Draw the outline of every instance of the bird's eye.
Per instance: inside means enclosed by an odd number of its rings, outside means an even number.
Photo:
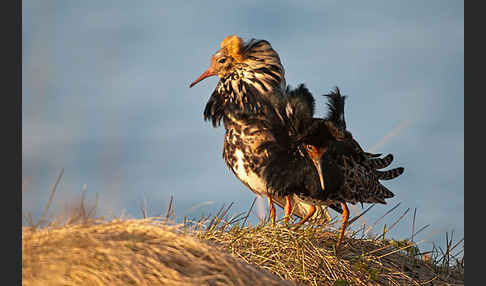
[[[222,64],[226,61],[226,58],[222,58],[217,61]]]

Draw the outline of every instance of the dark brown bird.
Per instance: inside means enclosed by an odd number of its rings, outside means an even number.
[[[264,174],[268,188],[273,191],[272,195],[285,196],[296,195],[302,200],[314,206],[326,205],[330,206],[341,205],[343,220],[338,239],[337,245],[341,244],[348,220],[349,212],[346,203],[377,203],[386,204],[385,199],[393,197],[393,193],[380,183],[380,180],[387,180],[392,179],[402,174],[405,169],[401,167],[386,171],[377,170],[388,166],[394,158],[391,154],[381,159],[375,154],[364,152],[358,143],[346,129],[346,124],[344,118],[344,98],[338,88],[328,95],[329,114],[325,119],[313,118],[313,113],[311,109],[305,107],[313,105],[313,100],[289,100],[279,108],[280,122],[276,119],[272,122],[267,123],[272,133],[279,134],[281,139],[261,146],[266,150],[271,150]],[[304,223],[308,217],[312,216],[314,209],[312,206],[308,214],[297,225]]]
[[[212,57],[210,67],[190,84],[190,88],[207,77],[218,75],[219,80],[215,89],[209,99],[204,110],[204,119],[211,121],[214,127],[218,127],[222,119],[226,131],[223,150],[223,159],[240,181],[256,194],[267,197],[273,224],[275,224],[275,213],[274,202],[283,208],[292,204],[293,214],[303,218],[313,206],[295,196],[279,196],[277,192],[268,192],[266,181],[263,175],[264,167],[269,156],[269,152],[258,147],[264,143],[273,142],[277,140],[274,134],[267,129],[262,123],[268,115],[275,113],[274,108],[287,97],[284,70],[279,57],[268,41],[253,39],[245,43],[238,36],[229,36],[222,41],[220,48]],[[313,216],[316,222],[322,222],[330,220],[325,206],[318,206]],[[254,122],[249,122],[250,117]]]

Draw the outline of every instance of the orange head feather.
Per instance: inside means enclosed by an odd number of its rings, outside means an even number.
[[[235,61],[240,62],[243,60],[243,56],[241,52],[241,51],[243,44],[243,40],[239,37],[235,35],[233,35],[226,37],[221,43],[221,49],[222,49],[226,48],[228,55],[229,55],[235,59]]]

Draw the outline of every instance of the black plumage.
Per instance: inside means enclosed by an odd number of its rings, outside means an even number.
[[[314,100],[309,98],[310,93],[304,85],[301,85],[287,94],[291,96],[281,105],[278,113],[281,118],[268,116],[264,121],[273,134],[278,135],[278,140],[263,144],[259,147],[270,151],[270,157],[267,161],[265,174],[268,187],[275,190],[276,194],[283,196],[294,193],[300,194],[325,201],[329,199],[338,201],[347,200],[353,203],[360,202],[382,202],[381,197],[388,198],[390,194],[383,185],[379,184],[378,179],[391,179],[403,173],[402,167],[386,171],[377,170],[388,166],[393,160],[394,155],[390,154],[383,158],[376,158],[381,154],[373,154],[364,152],[350,132],[344,129],[346,125],[344,119],[344,96],[340,95],[339,88],[328,95],[329,100],[328,105],[330,109],[325,119],[313,118]],[[326,170],[325,177],[331,185],[327,187],[328,191],[321,192],[319,185],[314,183],[317,177],[314,164],[309,164],[309,155],[305,150],[305,145],[310,145],[328,149],[322,156],[322,163]],[[339,190],[352,179],[360,182],[373,189],[350,194],[346,198],[347,190]],[[365,186],[357,184],[353,189],[360,189]],[[301,188],[302,185],[309,186],[313,184],[314,188]]]
[[[390,180],[402,174],[405,169],[401,167],[385,171],[377,170],[388,166],[394,157],[390,154],[383,158],[379,158],[379,154],[371,154],[364,151],[346,128],[344,116],[344,97],[337,88],[327,96],[329,112],[325,118],[314,118],[312,112],[306,113],[300,105],[305,103],[313,107],[313,100],[295,101],[296,95],[287,100],[278,110],[281,120],[271,124],[273,133],[287,135],[262,147],[272,150],[264,172],[268,188],[280,196],[296,195],[303,200],[318,205],[326,205],[333,206],[341,204],[343,208],[343,228],[338,242],[340,244],[349,212],[345,203],[386,203],[385,199],[393,197],[393,193],[380,183],[380,180]],[[300,89],[304,99],[308,96],[307,91],[303,92],[302,86],[295,90]]]

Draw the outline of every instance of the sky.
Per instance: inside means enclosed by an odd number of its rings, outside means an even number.
[[[187,86],[209,66],[211,56],[226,36],[235,34],[246,40],[253,38],[267,40],[280,55],[288,85],[305,83],[316,98],[316,116],[326,115],[325,99],[321,95],[338,86],[347,98],[345,110],[348,129],[366,150],[394,155],[393,167],[403,166],[406,172],[397,179],[383,183],[396,194],[387,205],[376,205],[360,222],[369,225],[398,203],[399,207],[376,226],[376,232],[391,224],[409,207],[409,212],[389,233],[390,237],[407,238],[411,233],[413,212],[417,208],[415,229],[430,224],[416,239],[443,245],[445,232],[453,231],[456,239],[464,238],[464,3],[460,1],[234,1],[142,1],[27,1],[22,3],[22,213],[30,212],[38,219],[60,170],[64,171],[51,208],[51,214],[59,213],[79,197],[85,187],[87,202],[94,202],[97,195],[100,215],[125,215],[140,217],[139,205],[146,201],[150,216],[165,213],[170,197],[174,197],[175,214],[178,219],[214,213],[224,204],[233,203],[233,214],[248,210],[255,196],[227,168],[221,156],[224,137],[224,127],[214,128],[202,118],[203,109],[217,82],[216,77],[206,79],[191,89]],[[354,215],[361,211],[361,206],[350,209]],[[256,211],[249,221],[258,223]]]

